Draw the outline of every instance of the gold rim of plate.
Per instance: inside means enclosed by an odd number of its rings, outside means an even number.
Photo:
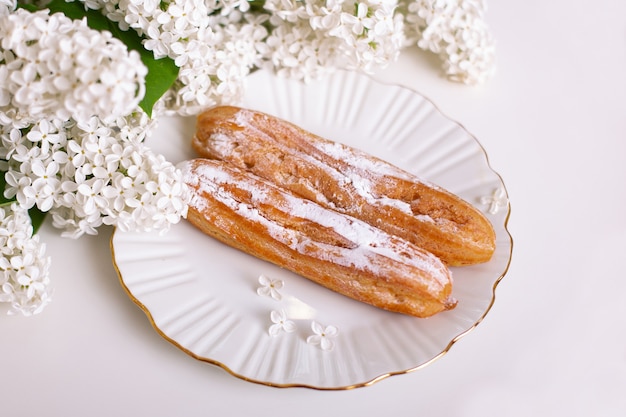
[[[481,143],[460,123],[447,117],[432,101],[423,95],[409,88],[401,87],[425,99],[438,112],[449,121],[457,125],[478,145],[486,160],[486,166],[499,180],[507,200],[503,226],[509,246],[506,263],[502,272],[495,280],[491,289],[491,298],[485,310],[470,327],[453,337],[441,351],[431,358],[413,367],[398,371],[383,373],[368,380],[340,386],[321,386],[303,383],[279,383],[255,379],[234,371],[227,365],[217,360],[201,356],[193,352],[166,334],[156,323],[150,310],[133,294],[124,281],[123,275],[120,270],[116,260],[115,249],[113,241],[117,229],[114,229],[110,239],[110,247],[113,264],[121,285],[127,295],[146,315],[151,325],[158,334],[167,341],[196,360],[214,365],[222,369],[231,375],[245,381],[272,387],[285,388],[308,388],[318,390],[349,390],[369,386],[396,375],[404,375],[426,367],[442,357],[460,340],[476,328],[484,319],[490,311],[495,302],[497,287],[508,272],[511,262],[514,244],[512,236],[508,228],[508,224],[511,213],[511,206],[507,189],[500,175],[491,166],[488,155]],[[374,80],[370,76],[364,76],[377,83],[397,87],[399,86]]]

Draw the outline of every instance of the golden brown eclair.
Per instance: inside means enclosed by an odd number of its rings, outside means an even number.
[[[195,159],[181,164],[185,182],[190,188],[192,196],[187,219],[205,233],[235,248],[285,268],[346,296],[387,310],[419,317],[427,317],[455,306],[457,301],[451,297],[452,283],[451,273],[445,264],[435,256],[406,241],[351,217],[325,208],[311,201],[300,197],[244,170],[239,169],[220,160]]]
[[[236,165],[323,206],[357,218],[409,241],[441,258],[449,266],[470,265],[489,261],[495,249],[495,232],[489,220],[473,206],[455,195],[433,184],[427,183],[414,175],[377,158],[351,147],[319,137],[289,122],[260,112],[229,106],[220,106],[205,111],[198,116],[196,133],[192,141],[193,149],[202,157],[220,159]]]

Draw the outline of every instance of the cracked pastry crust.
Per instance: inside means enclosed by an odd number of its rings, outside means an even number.
[[[449,266],[471,265],[489,261],[495,249],[495,232],[489,220],[477,209],[457,196],[386,162],[356,149],[317,136],[287,121],[256,111],[230,106],[218,106],[204,112],[198,116],[196,133],[192,141],[192,146],[199,156],[223,160],[249,171],[322,206],[354,217],[409,241],[441,258]]]
[[[181,164],[185,182],[192,193],[187,220],[205,233],[233,247],[294,272],[343,295],[387,310],[419,317],[426,317],[455,307],[456,301],[451,297],[452,279],[450,269],[437,257],[405,240],[390,234],[352,217],[320,206],[251,173],[221,161],[198,158]]]

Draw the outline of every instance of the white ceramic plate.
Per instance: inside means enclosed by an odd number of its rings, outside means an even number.
[[[308,85],[278,78],[267,72],[258,72],[249,77],[248,93],[242,105],[284,118],[318,134],[362,149],[396,164],[459,195],[483,210],[492,222],[497,233],[497,249],[491,262],[482,265],[453,269],[454,283],[453,295],[460,301],[455,309],[427,319],[418,319],[383,311],[336,294],[303,278],[218,243],[185,222],[177,225],[166,235],[115,232],[112,241],[114,261],[122,283],[132,300],[143,309],[159,334],[195,358],[218,365],[233,375],[251,381],[279,387],[299,386],[323,389],[343,389],[369,385],[386,377],[419,369],[448,351],[455,342],[479,323],[493,305],[496,286],[508,269],[513,243],[506,227],[509,211],[505,187],[499,176],[490,168],[483,148],[463,127],[442,115],[430,101],[406,88],[378,83],[367,76],[349,72],[340,72],[326,79]],[[195,129],[195,118],[171,118],[164,120],[149,144],[174,163],[194,157],[190,147],[190,139]],[[331,351],[308,342],[313,322],[338,328]],[[279,300],[257,294],[260,275],[284,282]],[[272,310],[284,311],[286,319],[295,324],[295,331],[269,335]]]

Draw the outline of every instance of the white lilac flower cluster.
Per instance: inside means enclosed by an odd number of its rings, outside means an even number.
[[[99,9],[111,20],[117,22],[123,30],[133,29],[145,37],[144,48],[153,51],[156,58],[167,56],[173,59],[180,70],[176,84],[163,100],[167,108],[181,114],[194,114],[206,107],[220,103],[237,101],[241,98],[245,78],[254,68],[271,68],[281,75],[296,79],[311,80],[337,68],[366,70],[370,71],[395,59],[403,45],[402,17],[394,14],[396,0],[364,0],[358,3],[346,0],[272,0],[260,1],[234,0],[173,0],[169,1],[97,0],[82,0],[88,8]],[[250,4],[261,6],[252,10]]]
[[[154,154],[143,142],[157,123],[137,107],[144,93],[146,69],[136,52],[130,51],[109,33],[91,30],[84,21],[74,21],[59,13],[51,15],[48,11],[29,12],[15,7],[15,0],[0,0],[0,142],[0,168],[6,182],[4,198],[18,201],[10,207],[11,213],[2,213],[5,219],[23,219],[24,213],[33,207],[51,214],[53,226],[63,230],[63,236],[77,238],[85,234],[95,234],[101,225],[113,225],[121,230],[164,231],[186,215],[188,194],[180,172],[162,156]],[[4,241],[2,257],[0,261],[0,272],[4,273],[1,300],[11,302],[14,307],[11,311],[20,311],[25,314],[38,312],[48,299],[42,285],[47,283],[47,269],[40,262],[44,250],[35,235],[27,244],[10,246]],[[11,266],[25,271],[12,273]],[[3,224],[0,233],[6,232]]]
[[[55,225],[66,230],[66,234],[77,237],[85,233],[94,234],[101,224],[114,225],[123,230],[165,230],[185,213],[187,196],[181,173],[162,157],[155,155],[144,145],[143,140],[156,122],[138,109],[145,69],[138,56],[105,32],[94,31],[86,26],[84,21],[73,21],[59,13],[51,15],[46,11],[31,13],[20,9],[3,17],[0,26],[0,74],[5,74],[0,112],[0,150],[7,186],[5,198],[15,197],[22,207],[29,209],[35,206],[42,211],[52,213]]]
[[[142,231],[158,230],[165,231],[186,213],[187,191],[182,180],[182,173],[160,155],[156,155],[143,143],[143,139],[150,130],[148,117],[143,112],[134,117],[121,117],[111,124],[105,124],[96,116],[84,122],[75,122],[43,119],[31,127],[25,135],[18,129],[13,128],[3,135],[0,150],[7,152],[3,157],[8,160],[8,170],[5,176],[7,184],[5,195],[10,198],[15,197],[22,207],[29,208],[35,206],[42,211],[51,213],[54,226],[64,230],[64,236],[77,238],[84,234],[97,234],[97,228],[104,224],[113,225],[123,231],[133,230]]]
[[[244,90],[244,79],[255,68],[268,68],[283,76],[307,81],[318,78],[336,69],[347,69],[371,72],[395,60],[403,48],[413,44],[442,56],[444,69],[450,79],[472,84],[481,82],[491,74],[494,63],[493,41],[483,18],[485,6],[482,0],[198,0],[82,0],[88,8],[99,10],[124,30],[133,29],[145,38],[144,46],[158,58],[169,56],[181,70],[175,84],[162,101],[166,108],[179,114],[194,114],[205,107],[239,100]]]
[[[468,84],[479,84],[483,82],[493,74],[495,66],[495,42],[483,18],[486,11],[486,0],[411,0],[403,5],[405,12],[406,32],[409,43],[416,43],[420,48],[439,54],[443,62],[443,70],[450,79]]]
[[[395,60],[404,44],[403,17],[395,12],[397,0],[363,0],[359,1],[339,0],[306,0],[302,1],[266,0],[263,8],[271,13],[270,20],[273,29],[267,40],[266,60],[280,73],[292,78],[307,80],[317,78],[327,72],[337,68],[370,72]]]
[[[174,85],[160,101],[165,109],[181,115],[193,115],[210,106],[239,100],[243,93],[244,80],[253,68],[261,66],[261,49],[268,30],[262,25],[267,16],[245,13],[250,8],[248,0],[144,0],[82,0],[89,9],[100,10],[109,20],[117,22],[122,30],[134,30],[144,38],[144,47],[152,52],[157,59],[167,57],[173,59],[179,68],[179,75]]]
[[[337,68],[356,69],[370,71],[395,59],[403,45],[402,17],[394,13],[397,0],[364,0],[357,2],[346,0],[269,0],[261,1],[229,0],[225,1],[177,0],[163,2],[167,7],[157,8],[149,0],[140,6],[129,0],[117,2],[99,1],[110,19],[132,28],[148,38],[144,45],[158,56],[167,55],[176,60],[185,76],[181,81],[184,86],[197,77],[188,77],[202,68],[203,76],[215,82],[218,95],[204,94],[214,101],[224,100],[224,92],[233,93],[228,98],[240,92],[239,83],[253,67],[264,67],[276,70],[279,74],[298,79],[311,80]],[[252,11],[249,3],[262,5]],[[188,89],[181,87],[186,94]]]
[[[50,279],[48,274],[51,261],[49,256],[45,256],[45,244],[41,243],[38,235],[33,235],[33,230],[30,218],[26,210],[14,202],[11,206],[0,207],[0,302],[10,303],[9,314],[23,313],[26,317],[38,313],[51,301],[51,292],[49,288]]]
[[[46,10],[33,13],[20,9],[1,17],[0,32],[0,110],[16,122],[26,125],[43,118],[54,117],[63,120],[74,119],[80,122],[93,115],[100,115],[105,121],[131,113],[138,105],[144,93],[144,79],[147,71],[136,51],[128,51],[125,45],[107,32],[100,32],[88,28],[85,21],[72,20],[59,13],[50,15]]]

